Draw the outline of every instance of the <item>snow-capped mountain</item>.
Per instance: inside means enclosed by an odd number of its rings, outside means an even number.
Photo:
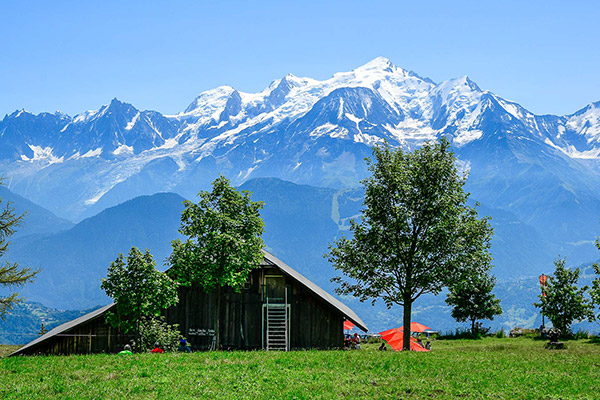
[[[131,105],[115,100],[97,110],[70,117],[60,113],[35,115],[21,111],[6,116],[0,123],[0,174],[7,176],[10,189],[48,208],[60,216],[76,220],[133,197],[163,191],[174,191],[191,199],[200,189],[206,189],[219,172],[238,184],[255,177],[275,177],[294,182],[335,188],[356,186],[367,173],[364,158],[371,155],[370,147],[385,140],[393,145],[409,149],[442,135],[450,138],[461,161],[470,171],[469,187],[475,197],[492,207],[509,210],[528,223],[563,239],[574,235],[569,241],[579,243],[591,240],[600,229],[590,214],[600,209],[600,103],[594,103],[568,116],[534,115],[521,106],[480,88],[466,76],[437,83],[394,65],[387,59],[380,57],[352,71],[339,73],[326,80],[296,77],[290,74],[274,81],[260,93],[244,93],[226,85],[201,93],[181,114],[163,115],[154,111],[140,111]],[[581,224],[577,234],[573,224]]]

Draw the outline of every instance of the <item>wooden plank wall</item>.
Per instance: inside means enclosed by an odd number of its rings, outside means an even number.
[[[25,350],[25,354],[53,354],[57,355],[76,354],[105,353],[115,353],[121,351],[124,345],[128,343],[132,339],[131,335],[124,335],[117,329],[111,327],[106,324],[104,314],[92,320],[64,332],[38,345]]]
[[[288,289],[288,302],[291,306],[290,331],[290,349],[316,349],[339,348],[343,343],[343,314],[300,284],[286,276],[286,285]],[[265,268],[252,271],[249,285],[238,294],[230,289],[223,289],[220,317],[221,324],[221,344],[224,349],[263,349],[263,304],[262,285],[264,274],[281,274],[278,269]],[[216,292],[206,293],[196,287],[179,287],[179,303],[163,312],[168,324],[179,324],[179,329],[194,350],[206,350],[210,348],[214,331],[214,314],[216,310]],[[31,349],[28,354],[61,354],[114,353],[120,351],[132,338],[108,326],[103,315],[70,330],[63,336],[54,338]]]

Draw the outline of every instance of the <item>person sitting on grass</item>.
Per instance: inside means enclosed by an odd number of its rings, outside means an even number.
[[[163,353],[165,352],[161,347],[160,349],[160,345],[157,341],[154,345],[154,349],[150,351],[152,352],[150,353]]]
[[[382,342],[379,348],[378,349],[378,350],[383,351],[387,351],[387,347],[385,346],[385,342]]]
[[[191,353],[191,349],[187,344],[186,340],[185,339],[181,339],[180,341],[180,345],[177,349],[178,353],[179,352]]]
[[[359,335],[357,334],[359,333],[355,333],[353,339],[352,337],[353,348],[360,350],[361,348],[361,340]]]
[[[133,354],[131,350],[131,346],[128,344],[126,344],[121,352],[118,353],[118,355],[131,355]]]

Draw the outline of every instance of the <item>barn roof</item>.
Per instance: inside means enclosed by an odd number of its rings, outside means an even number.
[[[355,312],[298,272],[268,252],[263,250],[264,258],[262,266],[273,266],[278,268],[288,276],[297,281],[323,300],[339,311],[346,319],[351,321],[359,328],[366,332],[368,329],[365,324],[358,316]],[[21,354],[26,350],[50,339],[67,333],[69,330],[103,315],[113,307],[115,303],[112,303],[73,320],[60,325],[15,351],[10,356]]]
[[[359,328],[366,332],[368,329],[366,325],[358,316],[354,311],[340,301],[305,277],[270,253],[263,250],[265,261],[267,261],[267,265],[274,265],[284,272],[284,273],[300,283],[342,313],[346,318],[352,322]]]
[[[87,322],[103,315],[114,306],[114,302],[89,313],[68,322],[62,324],[54,328],[53,329],[10,354],[10,356],[19,354],[30,348],[35,346],[38,344],[66,333],[71,329],[83,323]]]

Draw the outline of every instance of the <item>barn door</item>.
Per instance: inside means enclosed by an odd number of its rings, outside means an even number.
[[[265,278],[266,295],[267,295],[269,303],[285,303],[285,280],[284,276],[278,275],[266,275]]]

